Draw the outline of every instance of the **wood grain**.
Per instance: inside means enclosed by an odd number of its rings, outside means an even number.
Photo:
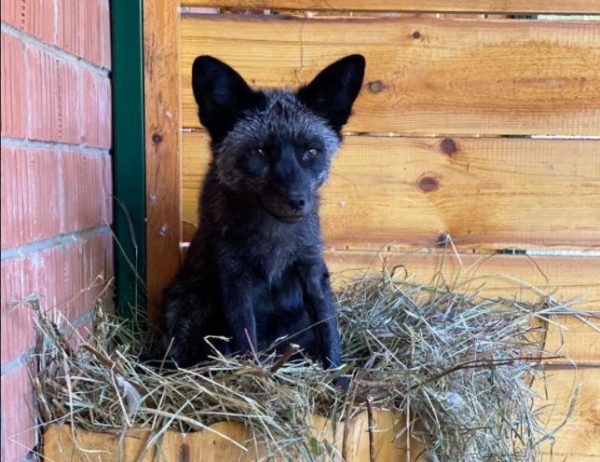
[[[43,460],[51,462],[67,461],[72,462],[98,462],[121,461],[152,462],[155,451],[148,451],[143,457],[144,447],[151,434],[151,430],[135,429],[130,429],[121,443],[119,434],[89,432],[78,428],[73,429],[67,424],[50,424],[44,428]]]
[[[407,424],[405,415],[398,415],[392,412],[374,409],[373,413],[372,422],[372,436],[371,443],[375,461],[397,461],[428,462],[429,458],[425,457],[425,448],[424,444],[410,437],[410,432],[406,432]]]
[[[600,135],[600,23],[566,23],[542,21],[529,21],[414,18],[381,18],[366,20],[326,20],[282,19],[266,16],[260,17],[212,16],[189,16],[182,19],[182,68],[183,122],[185,127],[198,127],[197,112],[191,89],[191,64],[198,54],[212,54],[233,66],[251,83],[258,86],[296,86],[313,78],[325,65],[347,54],[363,53],[367,60],[365,83],[354,109],[354,115],[347,126],[347,131],[413,134],[509,134]]]
[[[334,162],[329,183],[323,189],[321,215],[326,246],[339,249],[380,249],[385,246],[396,248],[409,246],[434,247],[443,233],[449,233],[458,248],[466,251],[511,248],[539,248],[543,247],[600,248],[600,141],[515,139],[411,138],[348,136]],[[190,240],[198,221],[197,206],[199,190],[210,156],[207,136],[202,133],[185,133],[183,139],[182,198],[183,202],[184,240]]]
[[[45,428],[43,454],[46,460],[55,461],[68,460],[72,462],[86,461],[103,462],[118,460],[125,462],[158,460],[163,461],[185,460],[203,462],[216,462],[233,460],[244,461],[256,460],[257,456],[264,455],[264,447],[259,443],[257,452],[249,442],[250,434],[239,422],[221,422],[210,426],[211,430],[185,434],[168,431],[163,438],[159,452],[154,448],[143,454],[143,450],[151,432],[131,429],[121,446],[119,436],[102,433],[93,433],[77,429],[74,434],[78,443],[74,444],[71,428],[67,425],[51,424]],[[545,444],[543,461],[562,460],[568,455],[568,461],[588,461],[600,453],[600,369],[547,371],[546,380],[536,380],[533,386],[538,396],[535,406],[548,406],[542,414],[542,421],[549,431],[560,424],[570,405],[574,387],[578,387],[578,395],[573,412],[565,427],[559,433],[553,450],[555,459],[550,459],[550,446]],[[403,420],[387,411],[376,410],[373,414],[373,438],[372,443],[375,461],[384,462],[395,460],[406,460],[406,445],[401,438],[394,442],[394,438],[403,427]],[[354,418],[350,426],[347,452],[347,462],[373,462],[369,456],[368,416],[363,412]],[[316,437],[341,445],[343,425],[338,425],[338,430],[334,439],[330,422],[319,416],[314,416],[306,421]],[[249,451],[245,452],[214,432],[219,433],[248,446]],[[416,457],[423,447],[413,441],[410,461],[418,461]],[[78,447],[88,452],[77,451]]]
[[[600,1],[596,0],[456,0],[452,1],[444,0],[183,0],[182,4],[186,6],[210,6],[234,8],[254,9],[323,10],[380,11],[415,12],[468,12],[491,13],[582,13],[597,14],[600,10]]]
[[[545,351],[553,355],[558,355],[563,358],[559,359],[546,361],[549,363],[566,365],[570,364],[591,365],[600,366],[600,309],[589,313],[592,316],[584,317],[585,322],[568,315],[555,316],[551,317],[554,324],[549,325],[545,346]]]
[[[159,323],[158,305],[160,301],[162,289],[174,274],[179,263],[179,244],[181,238],[180,183],[180,170],[179,166],[181,151],[180,128],[180,109],[181,105],[179,87],[179,0],[168,0],[163,2],[144,1],[144,65],[146,169],[147,203],[146,251],[148,298],[148,307],[150,319],[155,323]]]
[[[542,462],[575,461],[590,462],[598,459],[600,452],[600,369],[594,369],[567,370],[551,371],[547,372],[546,383],[541,380],[536,381],[533,386],[539,396],[536,405],[550,405],[542,414],[542,421],[547,423],[547,430],[557,427],[567,414],[573,390],[578,387],[578,393],[573,412],[565,427],[558,433],[551,457],[551,442],[546,443],[542,446],[544,454]]]
[[[185,461],[212,462],[230,461],[247,462],[254,461],[269,454],[265,444],[259,441],[255,448],[251,433],[240,422],[221,422],[210,425],[210,430],[184,434],[171,431],[166,432],[160,444],[160,450],[153,448],[144,453],[145,444],[152,435],[150,431],[131,429],[120,448],[118,436],[102,433],[95,433],[77,429],[75,433],[75,445],[69,425],[50,424],[44,431],[44,457],[51,461],[90,462],[107,462],[117,460],[124,462],[148,462],[152,461],[169,462],[177,460]],[[395,460],[406,452],[398,445],[391,444],[398,426],[393,416],[387,411],[375,411],[373,421],[376,431],[374,444],[377,456],[376,461],[385,462]],[[366,411],[357,415],[350,424],[346,450],[347,462],[372,462],[369,457],[369,444],[368,419]],[[341,455],[342,450],[344,425],[338,423],[334,437],[332,423],[319,415],[307,417],[307,425],[318,440],[324,440],[333,445],[336,454]],[[246,451],[222,436],[237,442],[248,449]],[[284,458],[269,458],[269,460],[285,462]],[[79,452],[78,447],[84,450]]]
[[[526,301],[538,300],[539,296],[549,294],[581,310],[600,311],[600,257],[572,257],[509,255],[494,254],[490,255],[456,254],[450,250],[446,252],[438,251],[423,252],[416,249],[402,252],[358,252],[326,251],[325,255],[335,287],[339,288],[346,282],[367,273],[374,274],[381,271],[383,262],[387,268],[398,267],[397,272],[402,276],[406,273],[408,280],[425,284],[430,284],[439,272],[448,286],[454,290],[460,290],[469,293],[477,291],[483,296],[515,296]]]

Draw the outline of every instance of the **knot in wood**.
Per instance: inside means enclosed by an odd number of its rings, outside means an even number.
[[[432,192],[438,190],[440,186],[438,179],[432,176],[426,175],[419,179],[418,183],[418,187],[424,192]]]
[[[454,140],[448,137],[447,137],[442,140],[442,141],[440,145],[441,151],[445,154],[449,156],[457,152],[457,148],[456,144]]]
[[[374,93],[378,93],[383,91],[385,87],[384,83],[380,80],[376,80],[368,83],[368,88],[370,92]]]

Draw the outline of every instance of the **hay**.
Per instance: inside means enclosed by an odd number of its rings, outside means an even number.
[[[306,424],[306,417],[318,412],[341,424],[360,410],[378,408],[392,409],[405,418],[412,436],[425,444],[429,461],[533,461],[538,457],[540,443],[554,434],[541,425],[529,382],[538,376],[546,323],[532,322],[569,309],[547,297],[535,305],[501,298],[491,299],[456,293],[439,283],[427,287],[411,284],[384,271],[381,276],[360,278],[338,295],[341,338],[347,364],[341,371],[325,371],[310,361],[286,363],[272,355],[228,358],[216,354],[213,362],[188,369],[169,370],[141,364],[136,357],[144,345],[128,324],[107,313],[99,302],[90,335],[85,341],[64,319],[55,319],[37,309],[40,334],[32,376],[39,400],[39,412],[43,423],[64,422],[95,432],[124,432],[133,427],[148,427],[154,432],[147,445],[156,444],[167,429],[185,432],[207,429],[214,422],[228,420],[244,422],[251,430],[252,440],[247,445],[265,444],[270,454],[282,455],[286,460],[339,460],[340,451],[312,435]],[[332,379],[345,372],[353,377],[347,392],[332,386]],[[82,344],[76,352],[70,345],[74,342]]]
[[[366,279],[352,284],[340,299],[343,342],[348,355],[364,366],[358,371],[356,380],[373,406],[392,407],[399,412],[407,413],[410,420],[418,423],[412,435],[426,444],[430,461],[536,461],[539,444],[547,435],[539,422],[533,404],[534,394],[528,385],[538,373],[539,360],[545,356],[543,349],[546,326],[532,327],[533,319],[542,319],[556,308],[543,301],[536,305],[529,305],[506,299],[485,299],[444,290],[440,285],[431,287],[396,284],[388,274],[381,280]]]

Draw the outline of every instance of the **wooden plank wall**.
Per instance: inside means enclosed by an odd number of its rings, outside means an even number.
[[[600,0],[594,0],[183,0],[182,4],[192,6],[258,9],[293,10],[322,10],[400,12],[438,12],[461,13],[467,12],[474,13],[517,13],[596,14],[600,11]]]
[[[378,250],[382,248],[433,247],[443,233],[449,233],[460,250],[546,247],[580,249],[600,248],[600,147],[598,141],[447,137],[403,137],[347,136],[334,162],[331,177],[322,194],[322,220],[326,244],[337,249]],[[197,223],[197,200],[203,175],[210,159],[207,134],[200,131],[183,134],[183,218],[186,223]],[[184,238],[190,239],[193,226],[184,229]]]
[[[150,57],[146,76],[149,125],[147,139],[149,150],[148,284],[155,299],[174,271],[179,241],[189,241],[197,225],[197,194],[210,157],[206,134],[198,122],[191,89],[191,63],[198,54],[212,54],[230,64],[255,86],[296,86],[310,80],[321,68],[345,54],[363,53],[368,61],[365,82],[321,200],[327,259],[337,284],[368,269],[378,271],[383,263],[404,266],[413,280],[428,282],[443,263],[444,277],[466,291],[482,286],[482,294],[510,295],[529,300],[543,292],[569,302],[595,316],[590,322],[600,327],[600,0],[420,0],[327,0],[184,0],[185,7],[217,7],[217,15],[173,15],[174,0],[169,0],[168,13],[151,12],[146,39]],[[558,320],[566,329],[551,328],[546,348],[561,351],[565,358],[548,365],[551,393],[564,408],[573,382],[582,386],[574,416],[553,449],[556,460],[589,461],[598,455],[600,400],[600,334],[575,319],[562,316]],[[594,14],[586,20],[514,20],[507,14]],[[268,9],[271,15],[246,15],[239,11]],[[452,251],[442,248],[448,234],[452,239]],[[518,249],[518,255],[497,254],[506,249]],[[560,412],[547,417],[554,423]]]
[[[351,19],[297,19],[283,20],[277,16],[257,16],[250,18],[233,15],[216,15],[203,18],[194,15],[182,19],[182,94],[184,127],[199,127],[197,113],[190,88],[190,69],[197,50],[222,57],[251,82],[265,86],[295,86],[310,79],[327,63],[350,53],[363,53],[367,59],[366,81],[346,130],[350,132],[414,135],[418,134],[519,135],[600,135],[600,29],[597,23],[570,23],[539,21],[491,20],[418,17]]]

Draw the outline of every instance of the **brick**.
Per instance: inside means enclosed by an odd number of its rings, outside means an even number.
[[[83,58],[97,65],[105,65],[110,58],[110,22],[108,6],[108,0],[58,0],[58,23],[57,38],[58,46],[67,51]]]
[[[13,148],[3,146],[1,150],[1,221],[3,225],[1,236],[1,247],[4,249],[52,237],[60,231],[60,220],[58,178],[58,159],[56,153],[46,150],[22,148]]]
[[[83,118],[81,142],[87,145],[106,148],[111,147],[111,120],[112,116],[111,111],[111,93],[110,80],[106,77],[98,75],[88,71],[81,74],[82,82],[82,92],[81,96],[82,114]]]
[[[77,242],[73,241],[68,243],[41,251],[39,255],[39,291],[42,306],[44,310],[59,310],[69,318],[76,316],[86,309],[81,292],[84,284],[81,251]]]
[[[89,308],[94,306],[97,296],[105,282],[104,274],[105,258],[104,256],[105,244],[100,236],[95,236],[84,243],[81,243],[82,259],[83,278],[86,282],[85,291],[82,295],[85,305]]]
[[[80,132],[79,77],[76,69],[73,64],[65,62],[35,47],[26,47],[26,56],[29,124],[28,122],[28,136],[33,140],[52,141],[79,144]]]
[[[101,38],[100,45],[101,49],[100,64],[107,69],[111,69],[111,32],[110,9],[109,0],[100,0],[100,30]]]
[[[20,40],[3,32],[1,33],[0,79],[1,96],[0,105],[1,135],[9,137],[23,138],[25,135],[25,94],[24,45]],[[3,8],[5,4],[12,2],[2,2]]]
[[[80,317],[94,307],[98,296],[103,290],[113,274],[112,249],[112,237],[109,231],[84,238],[81,238],[22,257],[6,259],[1,262],[1,306],[2,312],[1,335],[1,347],[2,363],[16,358],[33,347],[35,342],[35,332],[33,326],[33,312],[30,306],[23,300],[34,293],[38,296],[41,310],[58,310],[69,319]]]
[[[99,295],[110,281],[113,274],[112,249],[112,235],[108,233],[104,233],[93,236],[82,244],[84,268],[84,278],[86,290],[85,297],[85,307],[94,307]]]
[[[104,157],[104,185],[106,185],[107,202],[106,203],[106,220],[107,224],[113,224],[113,198],[112,165],[112,157]]]
[[[60,181],[64,199],[61,226],[61,232],[66,233],[86,229],[109,223],[110,217],[110,195],[111,186],[106,177],[106,163],[111,161],[109,156],[93,155],[87,155],[75,152],[64,152],[61,156],[61,176]]]
[[[42,298],[42,306],[46,309],[58,309],[69,319],[78,318],[95,306],[96,298],[112,275],[112,260],[107,260],[107,255],[111,254],[112,240],[109,232],[91,236],[85,239],[79,239],[64,245],[45,250],[40,254],[41,268],[39,272],[40,288],[40,294]]]
[[[54,43],[54,2],[50,0],[8,0],[1,2],[1,12],[3,21],[29,34],[37,37],[48,43]]]
[[[37,432],[35,428],[36,422],[34,411],[34,396],[26,365],[23,365],[1,376],[2,414],[2,430],[4,439],[2,449],[2,460],[8,462],[20,462],[37,443]]]
[[[35,334],[32,326],[33,312],[30,306],[22,300],[31,295],[38,286],[39,274],[38,270],[31,257],[24,257],[1,261],[1,290],[0,301],[2,321],[1,326],[1,363],[12,360],[34,346],[35,340]]]
[[[58,0],[58,6],[57,10],[58,14],[57,45],[64,50],[77,55],[82,56],[80,52],[80,41],[84,39],[80,37],[80,33],[87,34],[89,30],[94,26],[90,24],[83,28],[79,25],[84,23],[80,22],[83,17],[83,10],[87,2],[83,2],[78,0]]]

